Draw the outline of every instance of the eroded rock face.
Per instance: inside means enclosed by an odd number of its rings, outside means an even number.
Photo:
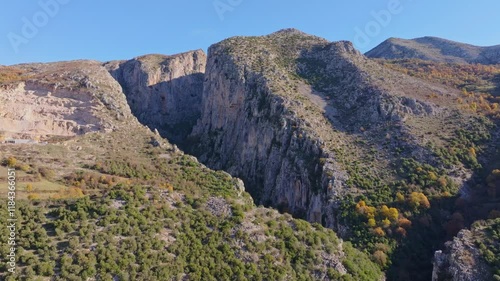
[[[96,131],[110,131],[130,120],[134,120],[120,86],[99,62],[91,61],[73,61],[44,64],[26,64],[13,67],[23,75],[20,81],[6,81],[0,89],[0,130],[14,136],[24,135],[28,137],[41,137],[50,135],[65,136],[74,136]]]
[[[390,166],[398,160],[392,155],[395,147],[404,147],[407,152],[396,157],[414,157],[425,162],[432,162],[432,155],[416,137],[414,132],[421,132],[422,119],[446,120],[451,113],[444,102],[428,103],[424,97],[430,93],[452,96],[456,94],[453,90],[394,73],[380,67],[363,56],[348,42],[332,42],[294,30],[285,30],[267,36],[259,37],[239,37],[231,38],[210,47],[203,90],[201,116],[189,139],[190,144],[188,150],[213,169],[221,169],[243,179],[247,188],[258,204],[270,205],[312,222],[319,222],[338,231],[343,235],[343,226],[339,225],[337,217],[339,206],[346,196],[362,194],[355,186],[347,184],[349,177],[348,169],[354,161],[366,166],[366,170],[375,173],[393,170]],[[352,143],[365,140],[378,147],[383,147],[390,135],[397,136],[392,147],[380,148],[382,154],[376,168],[370,167],[371,163],[362,158],[369,152]]]
[[[444,251],[436,251],[434,259],[434,267],[432,281],[488,281],[493,280],[491,270],[482,257],[479,250],[473,240],[478,237],[478,233],[470,230],[463,230],[451,241],[446,243]]]
[[[173,142],[180,143],[191,132],[192,127],[200,116],[201,96],[203,84],[203,74],[205,70],[206,56],[203,51],[199,50],[171,56],[159,55],[148,55],[127,61],[109,62],[104,65],[122,86],[132,111],[139,121],[152,129],[157,129],[162,136],[169,138]]]
[[[300,129],[300,125],[303,121],[296,117],[288,110],[286,105],[289,101],[273,94],[270,84],[264,76],[248,69],[237,61],[239,58],[228,56],[223,45],[214,45],[210,49],[203,94],[203,106],[201,118],[192,135],[193,144],[200,143],[195,154],[199,155],[202,162],[215,169],[223,169],[234,175],[242,177],[256,202],[276,206],[280,209],[315,222],[321,222],[325,207],[324,192],[319,192],[328,180],[323,174],[323,169],[318,160],[323,153],[320,142],[310,138],[306,132]]]

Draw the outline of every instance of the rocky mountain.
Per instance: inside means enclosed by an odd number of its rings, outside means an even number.
[[[493,66],[428,63],[423,67],[410,61],[373,60],[357,51],[349,41],[332,42],[294,29],[285,29],[266,36],[229,38],[211,46],[207,55],[201,50],[174,55],[146,55],[129,60],[108,62],[80,61],[0,67],[1,133],[26,138],[40,136],[50,142],[46,145],[0,145],[4,166],[16,166],[26,187],[20,195],[28,200],[22,214],[29,217],[35,204],[40,207],[36,223],[27,223],[22,236],[24,248],[32,250],[43,264],[22,263],[23,274],[54,275],[69,281],[77,272],[91,278],[97,274],[108,279],[157,280],[202,280],[202,276],[222,280],[268,279],[277,280],[383,280],[382,269],[390,280],[431,280],[434,251],[444,248],[444,242],[466,226],[467,216],[479,207],[466,203],[500,188],[482,188],[488,184],[483,175],[491,172],[498,161],[498,98],[493,93],[500,70]],[[30,233],[39,233],[49,245],[68,245],[67,249],[47,247],[49,254],[38,253],[37,245],[30,244]],[[447,277],[454,260],[446,256],[454,246],[449,243],[434,274]],[[489,195],[486,213],[496,208],[497,198]],[[131,247],[148,254],[134,258],[125,249]],[[43,270],[50,260],[55,260],[52,273]],[[86,238],[74,240],[75,230]],[[121,265],[108,264],[116,258]],[[464,63],[472,56],[461,55]]]
[[[408,77],[387,70],[368,60],[348,42],[331,42],[293,30],[285,30],[263,37],[238,37],[229,39],[210,47],[202,103],[202,116],[192,134],[194,144],[199,142],[200,160],[213,168],[225,170],[244,179],[249,190],[260,203],[275,206],[311,221],[321,222],[330,227],[337,228],[336,208],[347,195],[365,194],[371,192],[351,183],[356,174],[349,167],[354,161],[372,175],[389,180],[395,175],[384,173],[401,158],[414,156],[424,163],[435,161],[425,142],[431,142],[433,137],[423,137],[422,132],[437,129],[451,134],[455,126],[446,125],[446,120],[464,118],[446,101],[459,95],[455,90]],[[371,149],[377,151],[377,163],[366,161],[366,153]],[[407,153],[394,158],[393,152],[398,147]],[[438,98],[430,103],[427,96],[434,92]]]
[[[397,38],[391,38],[383,42],[379,45],[366,53],[366,56],[372,58],[397,59],[409,59],[413,58],[441,62],[462,63],[496,64],[500,64],[500,45],[485,47],[481,47],[452,41],[435,37],[424,37],[409,40]]]
[[[1,260],[0,280],[32,280],[42,278],[57,280],[229,280],[384,280],[382,270],[364,253],[338,238],[333,231],[267,208],[255,206],[242,181],[222,171],[214,171],[199,163],[194,157],[186,155],[158,133],[182,140],[201,113],[201,90],[205,61],[203,52],[196,51],[172,56],[147,55],[128,61],[102,63],[93,61],[77,61],[42,64],[25,64],[0,68],[1,130],[0,158],[2,162],[0,192],[2,205],[7,206],[8,188],[6,181],[7,168],[16,170],[17,188],[15,217],[18,221],[16,262],[11,273],[8,243],[9,232],[4,222],[11,218],[3,207],[0,213],[1,220],[0,241]],[[4,138],[46,140],[42,143],[3,143]]]
[[[377,231],[377,222],[372,229],[358,228],[361,219],[350,202],[364,198],[374,205],[390,204],[409,214],[415,212],[397,202],[394,196],[397,191],[423,192],[430,197],[438,199],[444,194],[466,194],[469,180],[473,174],[472,167],[479,165],[477,158],[468,156],[470,147],[481,150],[493,142],[490,137],[491,122],[460,104],[461,93],[457,88],[409,76],[390,69],[368,59],[353,48],[350,42],[332,42],[291,29],[277,32],[267,36],[230,38],[210,47],[203,90],[201,116],[186,145],[187,150],[213,169],[221,169],[243,179],[248,190],[258,204],[263,204],[334,229],[343,237],[359,241],[367,239],[382,240],[359,233]],[[429,279],[431,267],[429,263],[414,269],[413,281]],[[459,140],[462,128],[471,128],[474,141]],[[448,220],[445,212],[433,218],[435,222]],[[407,280],[399,273],[394,273],[393,280]],[[425,259],[430,259],[433,251],[424,250]],[[424,214],[416,211],[415,218]],[[385,231],[379,231],[381,236],[387,235]],[[388,234],[398,229],[387,229]]]

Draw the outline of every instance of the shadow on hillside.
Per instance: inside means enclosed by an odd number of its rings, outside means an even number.
[[[393,263],[387,274],[389,280],[413,280],[431,280],[433,266],[432,262],[435,251],[444,249],[444,243],[452,240],[461,229],[469,229],[471,224],[478,220],[488,219],[491,210],[500,210],[500,198],[488,194],[486,179],[493,169],[497,168],[500,151],[496,150],[482,159],[481,163],[484,168],[475,171],[471,178],[464,184],[466,191],[466,197],[459,197],[443,198],[431,200],[431,209],[426,213],[430,217],[413,219],[414,224],[406,239],[396,250],[392,258]],[[494,138],[490,143],[496,143]],[[497,189],[497,194],[500,194],[500,190]]]
[[[391,267],[387,270],[387,281],[427,281],[431,279],[433,268],[433,259],[435,251],[443,249],[446,241],[451,238],[446,232],[445,227],[449,220],[450,212],[454,207],[456,197],[454,198],[447,198],[431,200],[431,208],[424,214],[416,218],[412,218],[412,227],[407,236],[401,244],[395,251],[391,259],[392,263]]]
[[[170,80],[151,85],[140,85],[130,84],[119,78],[128,103],[134,116],[136,116],[139,122],[153,130],[157,129],[161,136],[178,145],[183,144],[195,125],[201,114],[201,104],[204,74],[199,73],[195,73]]]
[[[360,76],[356,76],[356,72],[361,71],[353,64],[340,58],[332,62],[336,63],[337,68],[320,63],[319,59],[311,58],[310,53],[303,52],[299,61],[298,72],[300,76],[311,84],[313,89],[309,94],[315,95],[323,100],[327,104],[324,108],[328,119],[334,129],[359,137],[369,143],[382,145],[386,140],[384,131],[390,131],[392,135],[397,135],[390,145],[384,148],[384,153],[390,157],[389,161],[396,165],[403,158],[413,158],[413,152],[424,152],[423,162],[432,161],[434,153],[419,140],[405,129],[404,122],[385,120],[380,111],[381,101],[377,98],[381,93],[379,89],[370,85]],[[484,219],[485,212],[479,202],[461,203],[457,207],[456,203],[462,200],[456,197],[435,199],[431,201],[432,208],[421,217],[412,219],[414,224],[406,239],[398,246],[392,258],[392,265],[388,271],[388,280],[395,280],[402,281],[409,280],[416,281],[431,280],[433,267],[432,263],[435,251],[443,249],[445,242],[451,240],[461,228],[467,227],[477,219]],[[472,187],[484,183],[485,174],[481,171],[476,171],[472,178],[464,185]],[[495,77],[496,96],[500,95],[500,74]],[[451,220],[453,214],[459,210],[458,217],[463,216],[464,220],[460,222]],[[481,163],[485,165],[496,156],[489,156]],[[360,97],[353,98],[344,93],[356,94]],[[329,116],[328,111],[335,112],[336,116]],[[342,108],[342,103],[346,103],[349,107]],[[369,129],[362,133],[360,127]],[[312,102],[319,104],[314,98],[310,98]],[[328,107],[337,107],[333,110],[328,110]],[[369,73],[376,77],[377,72]],[[440,163],[428,163],[434,166]],[[400,150],[395,155],[393,150]],[[475,206],[479,209],[468,208]],[[367,121],[374,120],[374,124]],[[335,72],[329,71],[336,68]]]
[[[496,87],[495,88],[492,94],[497,97],[500,96],[500,73],[494,76],[493,81]]]

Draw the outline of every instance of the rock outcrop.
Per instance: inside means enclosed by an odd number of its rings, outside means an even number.
[[[373,58],[396,59],[420,59],[440,62],[461,63],[500,64],[500,45],[485,47],[475,46],[434,37],[423,37],[410,40],[395,38],[391,38],[383,42],[379,45],[366,53],[366,56]]]
[[[132,111],[139,121],[152,129],[157,129],[161,135],[168,138],[175,143],[181,143],[190,132],[200,116],[201,97],[206,60],[204,51],[198,50],[171,56],[159,55],[147,55],[127,61],[119,61],[109,62],[104,65],[122,86]]]
[[[436,251],[434,259],[434,268],[432,277],[432,281],[487,281],[494,280],[492,276],[491,269],[481,256],[480,250],[476,246],[475,241],[481,237],[480,229],[472,230],[463,229],[452,241],[446,242],[444,250]]]
[[[131,113],[120,86],[99,62],[93,61],[72,61],[65,62],[42,64],[26,64],[1,68],[2,72],[16,72],[19,77],[3,75],[0,91],[0,130],[10,135],[24,135],[31,138],[51,135],[66,136],[73,136],[95,131],[109,131],[125,124],[127,120],[135,119]]]

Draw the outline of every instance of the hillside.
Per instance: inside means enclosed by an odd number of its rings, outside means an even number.
[[[439,62],[462,63],[476,63],[488,65],[500,63],[500,45],[485,47],[481,47],[452,41],[435,37],[421,37],[423,38],[410,39],[390,38],[366,53],[366,57],[373,58],[396,59],[419,59]]]
[[[477,171],[470,184],[473,188],[467,190],[467,196],[463,196],[455,201],[455,209],[450,221],[444,225],[450,241],[441,247],[435,254],[434,260],[433,281],[449,280],[495,280],[494,274],[499,275],[493,252],[498,243],[498,236],[491,221],[484,222],[485,219],[494,219],[500,217],[500,202],[497,195],[500,190],[500,160],[500,149],[498,145],[499,131],[492,131],[493,145],[482,154],[492,155],[482,161],[483,167]],[[498,124],[500,117],[498,112],[500,81],[500,67],[491,65],[477,65],[434,62],[415,59],[398,59],[396,60],[377,60],[381,65],[399,72],[430,81],[450,86],[462,90],[462,96],[457,100],[464,110],[471,109],[489,118]],[[470,230],[462,229],[469,224],[473,224]],[[458,232],[457,237],[450,237]]]
[[[202,101],[201,118],[193,130],[185,148],[210,167],[223,170],[243,179],[249,192],[257,202],[334,229],[343,237],[372,253],[374,260],[382,255],[390,258],[379,262],[384,267],[391,267],[391,280],[409,280],[405,272],[411,271],[412,280],[429,280],[432,268],[430,261],[434,252],[445,239],[444,225],[451,218],[454,196],[467,193],[469,181],[477,169],[491,158],[479,158],[496,142],[490,137],[496,126],[489,119],[457,102],[462,93],[459,89],[394,71],[364,57],[348,42],[332,42],[294,30],[283,30],[267,36],[231,38],[209,47]],[[422,240],[430,241],[425,245],[412,244]],[[427,223],[424,218],[432,219],[432,227]],[[392,220],[385,210],[392,210]],[[377,245],[385,245],[382,251]]]
[[[10,234],[5,224],[9,215],[5,207],[1,207],[1,280],[259,280],[383,280],[383,273],[366,255],[339,239],[333,231],[254,204],[241,181],[224,172],[210,170],[140,123],[132,114],[121,86],[108,72],[110,64],[87,61],[75,61],[47,64],[29,64],[2,68],[0,98],[11,103],[3,109],[2,138],[15,137],[44,140],[40,144],[0,144],[1,176],[0,192],[2,206],[7,206],[7,167],[16,169],[17,188],[15,217],[17,221],[16,254],[16,274],[8,273],[7,254],[11,253],[7,240]],[[163,68],[165,72],[178,73],[190,66],[188,62]],[[38,105],[25,110],[32,115],[16,115],[19,111],[8,111],[16,106]],[[59,121],[54,126],[38,120]],[[146,87],[139,77],[136,88]],[[141,61],[159,57],[154,55],[137,59]],[[168,62],[169,58],[161,56],[158,62]],[[19,126],[17,122],[25,122],[26,126]]]
[[[50,136],[72,136],[84,134],[88,132],[109,131],[125,125],[127,121],[134,118],[118,84],[97,61],[75,61],[44,64],[27,64],[0,68],[0,122],[0,130],[12,137],[21,137],[25,135],[31,138],[40,138],[44,139]]]
[[[499,69],[496,65],[463,64],[475,54],[471,46],[465,54],[446,51],[449,57],[460,56],[464,61],[443,62],[427,58],[375,59],[367,58],[346,41],[333,42],[292,28],[261,36],[232,37],[210,46],[207,54],[200,50],[173,55],[148,54],[128,60],[104,62],[82,61],[0,66],[0,139],[11,143],[0,144],[0,194],[7,199],[7,167],[16,168],[18,181],[17,201],[19,224],[18,274],[8,277],[6,259],[9,248],[0,247],[1,279],[12,280],[253,280],[432,280],[447,280],[455,266],[467,270],[449,251],[462,253],[462,246],[471,246],[474,260],[488,268],[473,276],[493,277],[496,260],[490,257],[496,244],[496,225],[469,244],[467,228],[474,220],[498,217],[500,184]],[[434,261],[436,250],[442,250],[441,265]],[[7,229],[2,227],[2,246],[6,245]],[[473,227],[473,233],[487,231]],[[0,217],[8,216],[2,207]],[[21,139],[34,141],[25,145]]]

